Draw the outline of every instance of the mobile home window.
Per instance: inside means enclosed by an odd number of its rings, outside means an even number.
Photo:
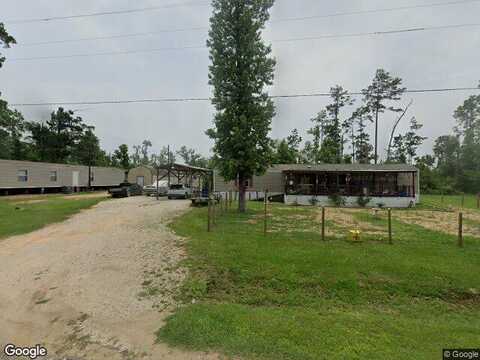
[[[21,182],[27,182],[28,180],[28,171],[26,170],[18,170],[17,175],[18,181]]]
[[[50,174],[50,181],[53,182],[57,182],[57,171],[51,171]]]

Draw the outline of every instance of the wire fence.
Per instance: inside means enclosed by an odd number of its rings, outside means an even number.
[[[461,248],[465,246],[465,236],[480,237],[480,213],[472,213],[471,210],[463,209],[441,211],[433,209],[426,210],[406,209],[371,209],[355,210],[350,208],[320,206],[318,220],[319,230],[319,240],[326,241],[336,232],[345,234],[346,231],[353,241],[360,240],[363,233],[368,234],[357,222],[349,222],[348,218],[353,217],[352,213],[357,214],[369,215],[368,211],[371,210],[374,219],[382,220],[374,228],[374,232],[383,236],[390,245],[395,245],[396,235],[401,229],[395,229],[396,221],[406,224],[416,224],[431,230],[443,231],[455,235],[457,239],[457,246]],[[207,232],[214,232],[217,227],[219,219],[226,214],[236,212],[240,193],[233,191],[212,193],[208,200]],[[246,200],[255,201],[261,201],[262,207],[261,213],[256,207],[256,216],[262,223],[262,231],[264,236],[273,236],[276,232],[273,226],[274,221],[271,210],[272,204],[268,190],[261,192],[256,192],[246,196]],[[341,228],[332,225],[332,221],[338,221],[342,218],[345,222]],[[287,215],[289,222],[294,224],[299,221],[293,215],[289,220]],[[465,205],[465,195],[458,197],[461,205]],[[476,196],[476,209],[480,208],[480,196]],[[443,195],[439,200],[440,204],[446,202]],[[479,233],[472,235],[473,230]],[[296,205],[302,208],[307,207]],[[423,225],[422,220],[426,221]]]

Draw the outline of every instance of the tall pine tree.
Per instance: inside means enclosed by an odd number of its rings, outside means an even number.
[[[213,87],[213,104],[216,110],[213,128],[206,132],[214,141],[214,152],[221,175],[227,180],[237,180],[239,185],[239,211],[243,213],[246,209],[246,201],[245,197],[247,180],[254,175],[259,175],[265,172],[271,158],[271,141],[269,134],[274,113],[274,106],[266,91],[266,87],[273,84],[275,60],[270,57],[271,47],[264,44],[261,37],[261,33],[269,16],[269,9],[273,6],[274,0],[212,0],[213,13],[210,22],[209,38],[207,42],[210,52],[211,65],[209,69],[209,82]]]

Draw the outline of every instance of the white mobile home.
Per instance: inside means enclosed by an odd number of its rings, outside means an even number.
[[[63,188],[68,187],[76,189],[97,188],[108,188],[117,186],[124,181],[125,173],[122,169],[106,167],[92,167],[75,165],[24,161],[4,160],[0,160],[0,194],[34,192],[50,192],[57,191]],[[90,184],[89,181],[89,173],[90,175]]]
[[[255,176],[247,181],[247,199],[262,198],[266,189],[271,196],[281,196],[285,203],[305,205],[315,204],[328,206],[332,203],[331,199],[332,195],[342,196],[346,206],[358,206],[359,198],[368,199],[367,207],[377,206],[394,207],[399,208],[413,206],[419,202],[420,176],[419,171],[415,166],[400,164],[322,164],[314,165],[292,164],[274,165],[263,176]],[[227,182],[215,172],[214,179],[215,192],[238,191],[238,184],[234,182]]]

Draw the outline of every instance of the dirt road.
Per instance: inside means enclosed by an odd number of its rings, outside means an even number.
[[[187,209],[188,203],[184,201],[157,201],[153,198],[137,197],[102,202],[94,208],[83,212],[62,223],[53,225],[29,234],[9,238],[0,242],[0,340],[1,352],[7,343],[25,346],[45,345],[51,359],[69,358],[86,360],[109,359],[218,359],[216,354],[190,353],[169,349],[165,344],[155,344],[155,332],[175,306],[173,296],[185,275],[185,270],[177,265],[184,255],[181,241],[165,227],[169,220]]]

